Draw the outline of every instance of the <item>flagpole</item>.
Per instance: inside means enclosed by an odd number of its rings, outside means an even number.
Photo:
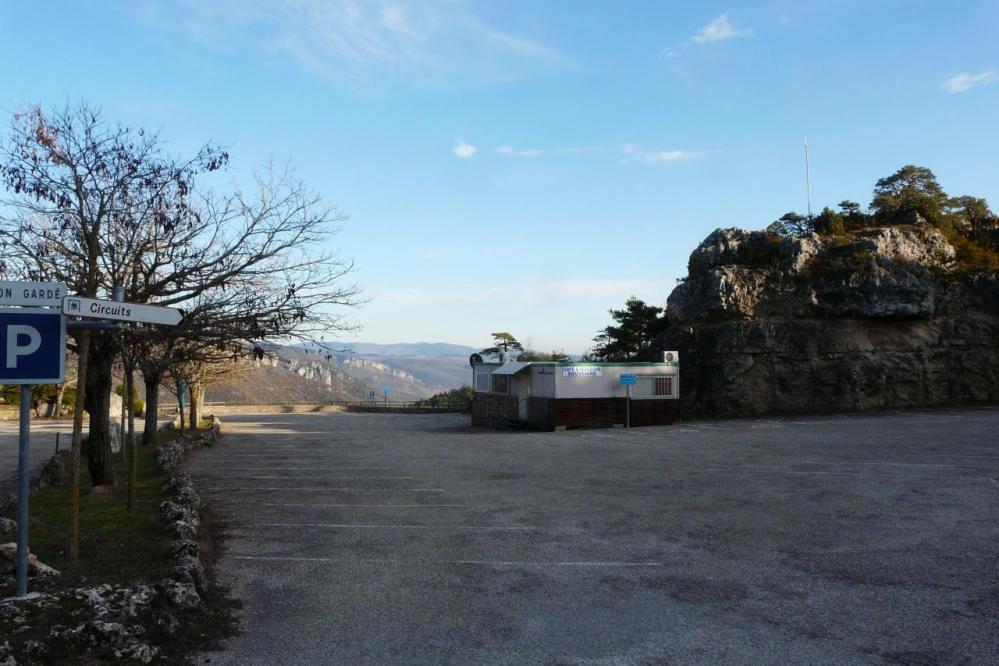
[[[810,175],[809,152],[807,136],[804,139],[805,166],[806,184],[806,196],[808,217],[812,218],[812,212],[810,196]]]

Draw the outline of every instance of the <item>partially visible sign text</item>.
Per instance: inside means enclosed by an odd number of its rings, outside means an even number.
[[[564,377],[598,377],[602,376],[602,368],[595,366],[566,366],[562,368],[562,373]]]

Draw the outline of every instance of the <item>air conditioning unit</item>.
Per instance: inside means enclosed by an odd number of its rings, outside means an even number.
[[[679,351],[663,351],[663,362],[668,363],[679,363]]]

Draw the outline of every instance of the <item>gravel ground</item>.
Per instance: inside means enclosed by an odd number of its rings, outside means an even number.
[[[243,634],[207,658],[214,664],[340,664],[999,663],[999,410],[982,409],[691,423],[668,427],[552,433],[496,432],[469,428],[466,417],[346,414],[227,417],[223,442],[194,456],[189,467],[200,493],[228,524],[231,538],[218,567],[222,579],[244,603]]]

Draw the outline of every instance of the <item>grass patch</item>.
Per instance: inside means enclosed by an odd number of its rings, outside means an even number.
[[[29,591],[56,593],[73,588],[111,584],[130,585],[141,583],[152,586],[168,576],[173,566],[168,550],[170,541],[160,519],[159,504],[171,495],[162,489],[167,477],[154,463],[155,447],[180,435],[175,431],[160,431],[153,446],[138,447],[136,512],[127,512],[127,468],[120,459],[115,462],[119,487],[91,487],[85,465],[81,471],[80,558],[73,560],[67,556],[68,488],[50,486],[31,493],[29,539],[31,550],[43,562],[58,569],[63,575],[51,580],[29,579]],[[174,608],[160,595],[134,619],[145,630],[139,638],[161,650],[155,663],[188,663],[192,655],[218,645],[218,641],[239,631],[235,616],[240,605],[223,589],[211,581],[197,610]],[[110,647],[95,647],[85,635],[69,639],[49,636],[52,627],[71,628],[88,619],[90,612],[83,601],[70,595],[55,605],[30,609],[25,617],[12,621],[0,616],[0,634],[8,636],[19,658],[30,663],[92,664],[117,662]],[[203,508],[201,539],[202,561],[209,570],[217,557],[224,537],[222,525],[213,520],[210,512]],[[14,595],[13,581],[0,592],[0,596]],[[163,618],[175,618],[176,630],[162,622]],[[34,653],[32,645],[44,645],[44,652]],[[185,436],[196,437],[200,431],[185,431]]]
[[[29,542],[31,550],[43,561],[61,571],[60,587],[84,582],[88,584],[141,582],[151,584],[161,580],[169,570],[171,563],[167,549],[169,540],[160,521],[159,504],[169,496],[163,489],[165,478],[154,462],[154,446],[139,446],[137,461],[136,508],[135,513],[129,513],[126,506],[127,468],[119,458],[115,463],[119,487],[91,487],[85,465],[81,470],[80,511],[80,557],[75,560],[69,558],[67,548],[68,492],[66,487],[47,487],[32,494],[30,505]],[[158,432],[156,445],[178,435],[168,431]]]

